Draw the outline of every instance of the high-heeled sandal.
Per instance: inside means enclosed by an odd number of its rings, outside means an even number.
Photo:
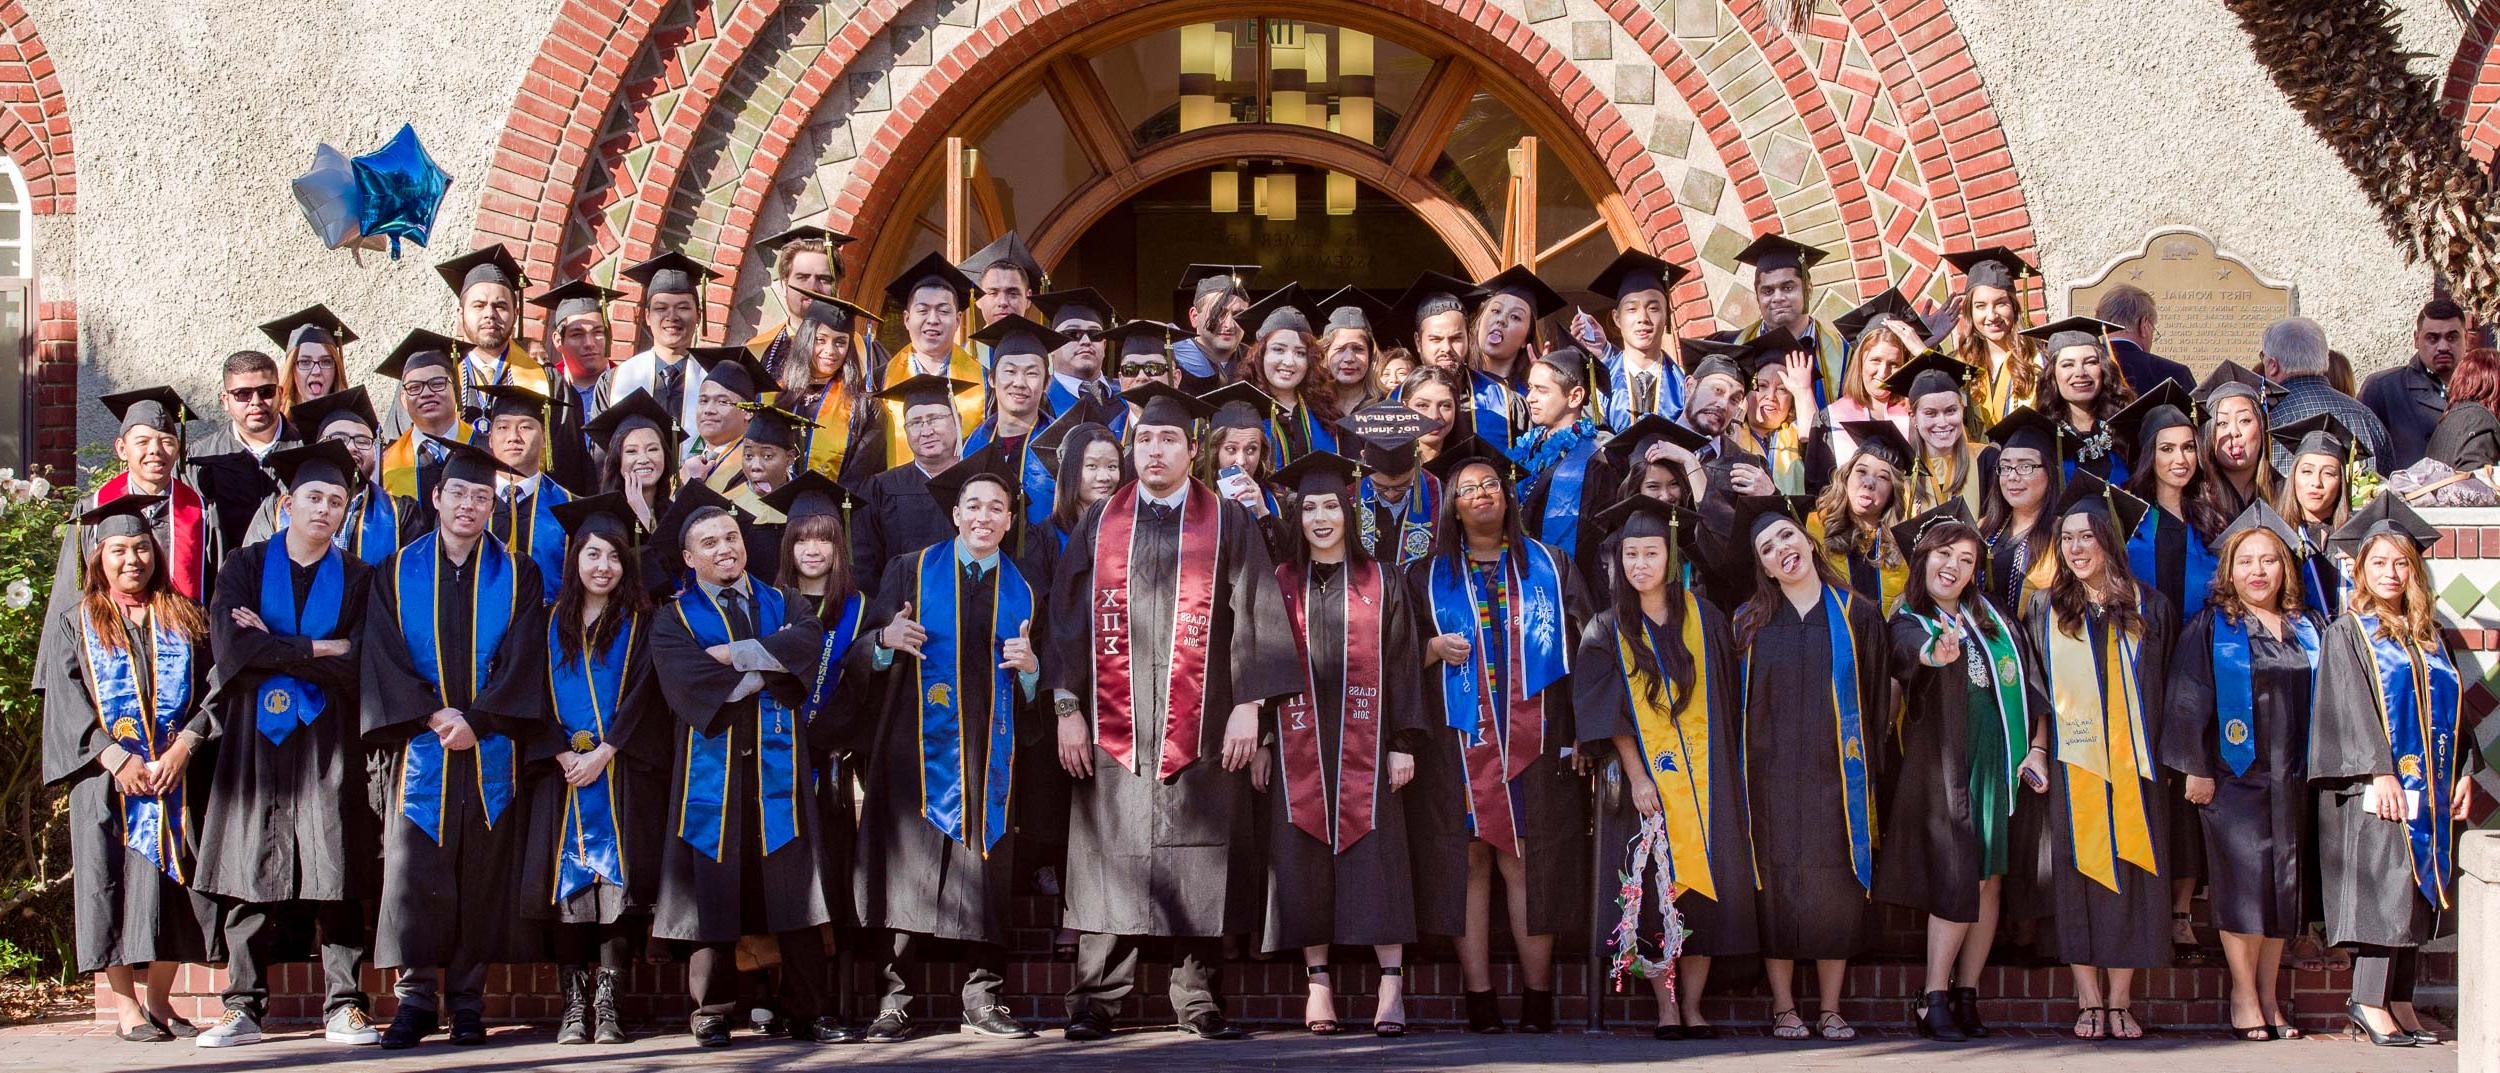
[[[1317,1036],[1330,1036],[1340,1033],[1340,1023],[1332,1017],[1315,1020],[1305,1020],[1304,1027],[1309,1034]],[[1330,969],[1328,965],[1306,965],[1306,978],[1314,979],[1329,975]],[[1334,998],[1332,985],[1331,990],[1331,1002],[1333,1010]]]
[[[1381,1038],[1398,1038],[1407,1034],[1408,1026],[1402,1021],[1375,1020],[1373,1027],[1374,1035]],[[1384,966],[1379,971],[1381,977],[1388,978],[1393,977],[1403,979],[1403,966]],[[1401,1007],[1403,1003],[1403,992],[1401,991]]]

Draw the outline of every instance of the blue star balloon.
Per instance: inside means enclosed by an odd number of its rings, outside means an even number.
[[[359,220],[362,235],[388,237],[392,259],[400,257],[400,242],[403,237],[423,247],[449,184],[449,175],[436,165],[422,145],[412,125],[405,125],[385,146],[352,160],[356,186],[361,197]]]
[[[327,249],[336,249],[361,237],[361,202],[354,171],[346,157],[329,144],[318,145],[311,170],[293,180],[292,187],[307,221]]]

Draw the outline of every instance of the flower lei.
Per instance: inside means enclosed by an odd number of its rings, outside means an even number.
[[[1643,816],[1640,829],[1631,842],[1626,870],[1620,874],[1617,901],[1621,914],[1609,941],[1612,957],[1609,977],[1618,992],[1624,989],[1626,976],[1635,972],[1648,979],[1663,981],[1670,1000],[1675,996],[1674,964],[1689,934],[1674,904],[1680,890],[1669,882],[1670,860],[1663,815]],[[1662,920],[1661,955],[1656,960],[1640,954],[1638,929],[1647,886],[1655,886]],[[1641,877],[1646,871],[1653,881],[1645,886]]]

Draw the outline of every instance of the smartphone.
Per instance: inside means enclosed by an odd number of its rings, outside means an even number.
[[[2045,779],[2036,771],[2024,768],[2021,773],[2024,783],[2034,791],[2045,791],[2047,787]]]
[[[1228,498],[1239,499],[1256,494],[1256,482],[1238,466],[1228,466],[1219,471],[1217,483],[1219,491]]]

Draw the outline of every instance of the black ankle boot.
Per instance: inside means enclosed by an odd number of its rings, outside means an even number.
[[[1464,999],[1469,1032],[1484,1034],[1497,1034],[1506,1032],[1507,1028],[1500,1015],[1496,992],[1486,991],[1465,991]]]
[[[1986,1038],[1991,1034],[1989,1028],[1980,1019],[1976,989],[1971,987],[1955,987],[1950,992],[1951,1015],[1955,1025],[1967,1038],[1974,1039]]]
[[[595,1023],[593,1039],[598,1044],[622,1044],[629,1040],[622,1027],[617,1004],[618,996],[624,984],[624,971],[619,969],[601,968],[597,970],[592,1006]]]
[[[1962,1042],[1968,1038],[1954,1022],[1950,991],[1925,991],[1922,1004],[1916,1008],[1912,1020],[1913,1026],[1920,1037],[1947,1042]]]
[[[1539,990],[1531,988],[1524,991],[1522,1001],[1522,1012],[1518,1030],[1524,1033],[1546,1034],[1555,1031],[1555,993],[1551,990]]]
[[[587,969],[576,966],[564,966],[559,969],[564,1005],[555,1042],[561,1045],[583,1044],[589,1042],[590,997],[590,975]]]

